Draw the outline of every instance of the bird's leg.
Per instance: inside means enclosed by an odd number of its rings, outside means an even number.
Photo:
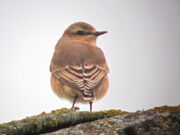
[[[92,112],[92,106],[93,102],[91,101],[89,102],[90,106],[90,112]]]
[[[78,97],[79,96],[75,95],[74,98],[72,106],[71,110],[72,109],[73,111],[74,107],[74,106]]]

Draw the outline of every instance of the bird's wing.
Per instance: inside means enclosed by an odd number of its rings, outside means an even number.
[[[105,68],[100,67],[97,65],[83,65],[81,66],[68,66],[63,69],[61,68],[57,69],[53,71],[52,72],[52,73],[56,79],[57,78],[60,81],[64,83],[70,87],[74,88],[75,89],[83,92],[84,96],[92,94],[91,93],[90,91],[95,89],[95,88],[99,87],[101,83],[102,83],[108,72]]]

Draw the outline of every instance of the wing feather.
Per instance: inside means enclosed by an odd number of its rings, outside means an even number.
[[[102,69],[95,65],[91,66],[88,66],[82,65],[81,68],[77,66],[69,66],[69,67],[62,70],[62,69],[57,70],[52,74],[60,81],[64,83],[70,87],[71,87],[82,92],[84,96],[89,97],[87,96],[92,96],[92,92],[94,92],[94,88],[95,89],[100,86],[100,85],[106,76],[107,74],[106,70],[102,70]]]

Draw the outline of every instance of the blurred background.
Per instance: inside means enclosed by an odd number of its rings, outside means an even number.
[[[93,0],[89,1],[83,0],[52,0],[0,0],[0,92],[0,123],[21,119],[27,116],[35,115],[44,111],[49,112],[52,110],[64,107],[70,108],[72,104],[67,101],[60,99],[52,92],[50,85],[50,76],[49,67],[56,43],[63,33],[66,28],[71,24],[78,21],[83,21],[92,25],[98,30],[106,30],[110,32],[98,38],[97,44],[104,51],[110,70],[109,76],[110,80],[110,86],[108,94],[101,100],[93,104],[93,111],[109,109],[121,109],[127,111],[134,111],[144,109],[148,109],[156,106],[167,105],[180,105],[180,0],[160,0],[156,1],[152,0],[147,1],[141,0],[115,0],[111,1],[107,0]],[[89,104],[76,104],[82,110],[89,110]]]

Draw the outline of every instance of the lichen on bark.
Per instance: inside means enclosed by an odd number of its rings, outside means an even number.
[[[39,115],[25,118],[25,119],[18,121],[12,121],[8,123],[1,124],[0,127],[0,134],[13,135],[31,135],[43,133],[52,131],[63,128],[80,123],[86,122],[109,117],[122,114],[127,113],[120,110],[113,110],[94,112],[87,112],[83,111],[77,112],[69,109],[63,108],[59,110],[55,110],[50,113],[46,113],[44,112]]]

